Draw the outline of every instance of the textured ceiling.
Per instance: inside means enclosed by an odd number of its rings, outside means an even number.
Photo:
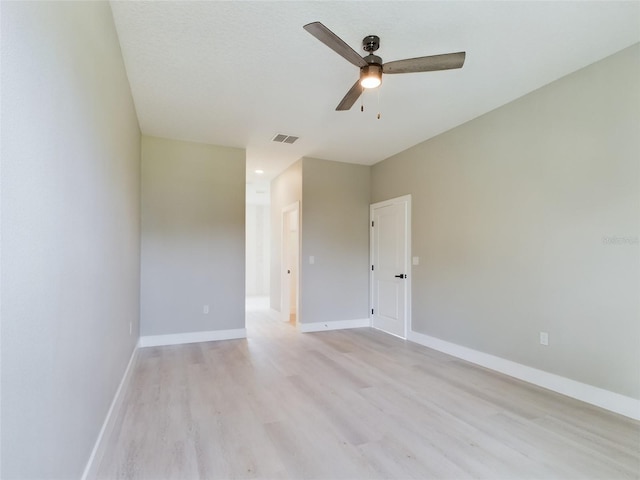
[[[441,1],[277,2],[273,1],[189,2],[112,2],[113,13],[142,132],[149,135],[246,148],[248,180],[253,180],[253,170],[261,167],[267,180],[302,156],[365,164],[374,163],[476,117],[578,69],[640,41],[640,2],[533,2]],[[363,95],[364,113],[360,112],[360,100],[349,112],[337,112],[333,109],[358,77],[359,70],[303,30],[302,25],[319,20],[361,53],[361,39],[370,33],[381,37],[381,46],[377,53],[385,61],[466,50],[466,63],[461,70],[384,76],[382,87]],[[294,145],[270,142],[277,132],[301,137]]]

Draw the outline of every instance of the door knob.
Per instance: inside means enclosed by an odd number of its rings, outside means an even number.
[[[396,278],[406,278],[406,275],[404,274],[398,274],[400,275],[395,275]]]

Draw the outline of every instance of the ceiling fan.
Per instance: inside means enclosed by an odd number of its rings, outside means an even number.
[[[362,42],[363,49],[369,54],[364,57],[361,56],[340,38],[320,22],[312,22],[302,27],[308,32],[351,63],[360,68],[360,78],[355,83],[336,107],[337,111],[349,110],[362,93],[364,88],[377,88],[381,83],[383,73],[388,74],[422,72],[462,68],[465,60],[465,52],[461,52],[412,58],[383,63],[381,58],[373,54],[380,47],[380,38],[375,35],[366,36]]]

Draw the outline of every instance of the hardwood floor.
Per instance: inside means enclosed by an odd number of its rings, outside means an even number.
[[[569,478],[640,478],[640,423],[371,329],[360,329],[300,334],[288,323],[274,320],[262,312],[247,312],[248,339],[141,349],[112,434],[107,442],[98,471],[99,479],[173,479],[281,478],[302,479],[449,478],[530,479]]]

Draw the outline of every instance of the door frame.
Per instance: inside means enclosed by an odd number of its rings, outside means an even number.
[[[281,257],[280,266],[281,270],[280,279],[280,317],[282,321],[289,322],[291,311],[290,305],[285,308],[285,303],[290,304],[290,287],[288,276],[286,272],[285,261],[288,256],[289,247],[288,222],[287,218],[290,213],[295,212],[298,224],[297,236],[298,248],[298,254],[296,257],[296,293],[295,304],[296,324],[300,323],[299,295],[300,279],[300,251],[300,234],[301,230],[300,225],[300,202],[298,201],[284,207],[281,211]],[[289,293],[285,293],[288,289]]]
[[[373,314],[371,314],[374,303],[374,286],[373,277],[374,273],[371,268],[374,263],[375,240],[373,223],[374,213],[375,209],[396,204],[404,204],[405,208],[405,271],[406,277],[404,297],[405,307],[405,315],[404,334],[403,339],[406,339],[411,330],[411,301],[412,281],[411,222],[412,218],[411,209],[412,196],[410,194],[375,203],[370,205],[369,227],[370,231],[370,254],[369,273],[370,295],[369,315],[371,325],[373,326]]]

